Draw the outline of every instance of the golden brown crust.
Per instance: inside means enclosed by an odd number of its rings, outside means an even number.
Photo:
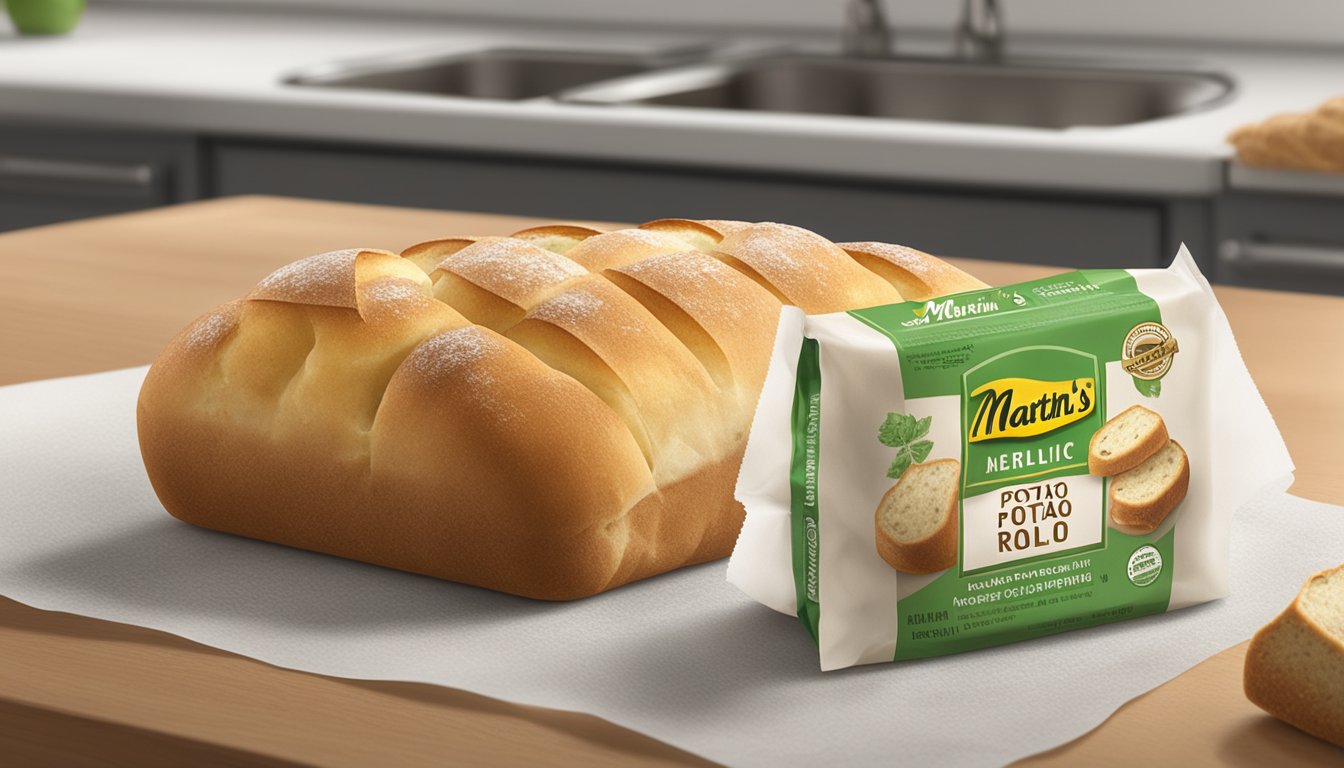
[[[1108,477],[1116,475],[1138,466],[1167,444],[1169,437],[1165,423],[1160,415],[1140,405],[1133,405],[1116,415],[1094,433],[1089,442],[1088,461],[1089,473],[1095,476]],[[1097,448],[1098,439],[1108,427],[1136,409],[1151,414],[1156,420],[1155,426],[1126,451],[1102,455]]]
[[[1344,747],[1344,701],[1340,693],[1344,678],[1344,642],[1315,620],[1303,607],[1304,596],[1314,581],[1328,578],[1344,570],[1343,566],[1315,574],[1285,610],[1255,634],[1247,650],[1244,665],[1243,689],[1248,699],[1271,715],[1317,737]]]
[[[454,253],[474,243],[485,240],[493,240],[502,238],[463,236],[427,241],[413,245],[403,250],[400,255],[420,267],[424,272],[429,273],[443,260]]]
[[[569,259],[538,247],[526,241],[509,238],[490,238],[473,243],[452,253],[434,265],[430,272],[435,298],[456,309],[473,322],[503,333],[522,319],[528,310],[568,284],[588,275],[587,271]]]
[[[533,228],[516,237],[445,238],[410,247],[401,255],[366,249],[323,254],[277,271],[248,296],[204,315],[169,344],[147,376],[137,408],[142,452],[152,484],[170,514],[204,527],[543,599],[573,599],[730,552],[743,516],[732,490],[770,354],[781,303],[750,275],[701,248],[717,233],[739,236],[731,251],[757,263],[780,284],[806,291],[809,274],[824,273],[828,303],[857,308],[896,291],[814,234],[768,225],[666,220],[663,224],[606,233],[573,225]],[[796,261],[792,278],[767,264],[771,233],[782,233],[776,248]]]
[[[716,246],[715,255],[768,289],[784,302],[797,306],[810,313],[827,313],[900,302],[902,298],[899,292],[883,279],[861,267],[838,246],[810,231],[794,226],[770,222],[764,222],[735,229]]]
[[[1190,475],[1190,468],[1187,454],[1176,440],[1168,441],[1180,451],[1181,467],[1176,477],[1152,503],[1139,505],[1131,504],[1117,498],[1112,488],[1109,498],[1110,517],[1114,523],[1136,533],[1149,533],[1157,529],[1186,496],[1188,490]]]
[[[512,238],[524,240],[559,254],[564,254],[587,238],[601,234],[603,231],[586,225],[566,224],[550,224],[524,229],[512,234]]]
[[[910,247],[894,244],[874,242],[839,243],[841,248],[865,268],[886,280],[908,301],[922,301],[939,296],[966,291],[982,289],[989,286],[971,275],[935,257]]]
[[[528,240],[547,238],[557,236],[580,240],[603,233],[602,230],[585,225],[569,224],[546,224],[517,231],[510,236],[517,239]]]
[[[566,256],[590,271],[597,272],[634,263],[650,257],[695,250],[687,241],[668,232],[635,228],[629,228],[607,232],[585,239],[566,252]]]
[[[958,489],[954,486],[943,523],[929,535],[919,540],[903,542],[890,535],[880,523],[880,512],[902,483],[899,479],[884,495],[875,513],[875,532],[876,548],[880,557],[896,570],[912,574],[925,574],[938,572],[954,566],[957,561],[958,537]],[[955,464],[959,473],[960,463],[954,459],[941,459],[912,466],[907,472],[916,467],[945,463]]]
[[[697,250],[710,252],[723,238],[727,233],[746,224],[742,222],[713,221],[667,218],[650,221],[639,225],[640,229],[660,231],[670,233],[691,244]]]

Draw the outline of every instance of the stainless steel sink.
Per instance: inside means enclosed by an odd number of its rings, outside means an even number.
[[[591,104],[631,104],[759,112],[774,112],[991,124],[1057,129],[1075,126],[1111,126],[1141,122],[1208,107],[1230,95],[1233,82],[1218,73],[1135,68],[1087,63],[980,62],[951,60],[879,59],[789,54],[674,69],[598,84],[561,94],[563,101]]]
[[[427,55],[331,64],[307,70],[286,78],[286,82],[293,85],[417,93],[494,100],[524,100],[542,97],[582,85],[675,65],[702,48],[685,48],[648,55],[567,50],[493,49],[446,56]]]

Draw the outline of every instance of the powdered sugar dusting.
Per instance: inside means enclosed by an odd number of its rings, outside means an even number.
[[[412,353],[409,363],[417,374],[432,381],[455,380],[466,385],[466,391],[473,402],[463,405],[467,408],[483,410],[499,421],[509,421],[518,414],[517,404],[509,398],[509,393],[500,391],[488,366],[482,363],[487,357],[505,352],[504,343],[478,326],[466,326],[436,335],[421,343]]]
[[[721,242],[718,251],[730,255],[750,267],[771,283],[775,288],[794,301],[806,301],[801,297],[825,293],[836,268],[852,261],[830,241],[808,230],[790,225],[767,222],[738,229]]]
[[[466,326],[442,333],[425,340],[412,352],[410,363],[416,372],[428,379],[461,374],[480,360],[499,348],[499,342],[488,335],[478,326]]]
[[[859,242],[840,245],[845,249],[862,251],[878,257],[913,274],[919,274],[935,270],[947,266],[942,262],[934,259],[928,255],[915,249],[900,245],[880,242]]]
[[[407,317],[414,309],[424,304],[427,298],[421,285],[406,279],[385,277],[360,285],[361,317],[372,312],[393,316],[399,319]]]
[[[709,311],[740,304],[743,297],[742,283],[748,279],[721,262],[698,252],[657,255],[623,267],[617,270],[637,279],[669,297],[682,307],[698,311]]]
[[[694,250],[692,244],[672,234],[656,230],[622,229],[587,238],[568,252],[569,258],[594,270],[598,270],[617,264],[624,264],[654,254]]]
[[[567,280],[588,274],[579,264],[517,240],[501,239],[476,243],[461,250],[444,261],[441,267],[487,288],[510,293],[504,298],[521,303],[529,295]]]
[[[291,263],[275,271],[261,281],[258,286],[259,291],[272,291],[302,295],[313,292],[315,288],[324,287],[344,278],[354,267],[355,259],[361,249],[344,249],[311,256]]]
[[[606,303],[602,298],[584,288],[576,288],[556,295],[534,308],[530,314],[533,317],[562,326],[570,326],[592,318],[602,311]]]
[[[191,327],[184,339],[185,346],[194,349],[204,349],[214,347],[229,333],[237,326],[237,319],[232,315],[219,312],[214,312],[201,319]]]

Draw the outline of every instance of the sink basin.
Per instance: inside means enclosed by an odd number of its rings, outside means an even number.
[[[1231,94],[1232,81],[1216,73],[1135,69],[1089,64],[1007,62],[986,64],[951,60],[869,59],[790,54],[675,69],[583,88],[561,95],[565,101],[593,104],[635,104],[674,107],[941,121],[1060,129],[1075,126],[1110,126],[1136,123],[1207,107]]]
[[[492,100],[524,100],[547,96],[566,89],[671,65],[668,55],[645,56],[633,54],[564,50],[491,49],[447,56],[432,56],[334,64],[306,71],[287,78],[286,82],[293,85],[418,93]]]

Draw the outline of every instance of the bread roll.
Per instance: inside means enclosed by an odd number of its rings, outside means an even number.
[[[1344,97],[1338,97],[1325,102],[1310,113],[1275,115],[1261,122],[1239,127],[1228,136],[1228,141],[1236,148],[1238,161],[1252,167],[1335,172],[1344,172]]]
[[[563,600],[592,595],[634,580],[730,554],[743,515],[732,491],[769,357],[781,300],[818,313],[901,300],[897,286],[815,233],[781,224],[666,219],[608,233],[577,224],[530,228],[510,237],[453,237],[421,243],[399,254],[369,249],[331,252],[297,262],[265,278],[250,295],[203,315],[168,345],[146,377],[137,408],[141,447],[150,481],[170,514],[205,527],[540,599]],[[932,296],[958,289],[972,278],[912,251]]]

